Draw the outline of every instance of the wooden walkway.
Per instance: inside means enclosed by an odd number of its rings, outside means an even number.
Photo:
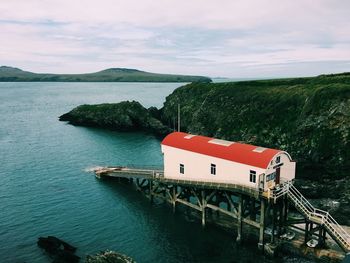
[[[131,178],[150,179],[161,183],[178,185],[189,186],[208,189],[223,190],[228,190],[246,194],[256,198],[258,198],[260,194],[259,190],[255,188],[243,186],[241,184],[225,183],[219,183],[203,181],[186,180],[172,179],[168,178],[164,178],[164,174],[163,170],[142,169],[138,168],[121,167],[119,166],[114,167],[110,166],[112,167],[108,167],[96,170],[95,173],[98,178],[108,177],[123,178]]]
[[[135,180],[137,189],[144,192],[153,200],[154,196],[172,204],[174,212],[177,203],[190,207],[198,211],[202,214],[202,225],[205,225],[208,210],[220,212],[233,218],[237,221],[238,226],[237,231],[238,232],[237,241],[241,240],[243,222],[259,229],[259,247],[264,247],[265,241],[265,231],[267,226],[271,227],[273,234],[276,230],[277,236],[279,236],[287,231],[289,227],[295,227],[296,224],[305,223],[305,244],[316,235],[319,247],[324,247],[326,240],[326,232],[346,252],[350,252],[350,236],[331,216],[328,212],[314,208],[300,192],[294,187],[292,182],[288,182],[281,184],[279,188],[272,191],[262,192],[255,188],[244,186],[240,184],[230,183],[217,183],[204,181],[182,180],[178,179],[164,178],[164,171],[160,169],[151,169],[133,168],[117,166],[98,169],[95,172],[97,178],[126,178],[131,181]],[[291,220],[288,218],[289,204],[292,204],[299,211],[303,218],[298,220]],[[276,242],[274,233],[270,241],[271,245]],[[224,203],[226,207],[225,209],[220,205]]]

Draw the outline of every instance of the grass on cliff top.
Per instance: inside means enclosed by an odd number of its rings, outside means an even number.
[[[183,130],[194,134],[198,134],[273,148],[285,150],[298,160],[298,164],[312,165],[313,174],[318,170],[324,174],[344,174],[350,166],[350,74],[325,75],[311,78],[264,80],[207,84],[190,84],[177,89],[167,98],[162,111],[162,121],[170,126],[177,114],[177,105],[180,104],[181,112],[181,125]]]

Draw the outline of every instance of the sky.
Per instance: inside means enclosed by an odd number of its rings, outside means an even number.
[[[350,71],[350,0],[148,0],[0,0],[0,65],[14,66],[29,71],[44,73],[74,73],[95,72],[103,69],[119,67],[134,68],[151,72],[182,74],[203,75],[212,77],[253,78],[304,76]]]

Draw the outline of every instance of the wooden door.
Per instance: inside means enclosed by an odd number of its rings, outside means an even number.
[[[275,178],[276,185],[279,184],[280,184],[280,168],[279,166],[276,170],[276,180]]]

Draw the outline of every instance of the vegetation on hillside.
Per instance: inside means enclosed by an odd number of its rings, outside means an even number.
[[[298,161],[298,165],[303,171],[305,177],[319,176],[337,178],[349,175],[348,170],[350,166],[350,74],[337,74],[335,75],[324,75],[313,78],[285,79],[211,84],[190,84],[179,88],[166,98],[162,112],[162,119],[164,123],[169,124],[173,123],[173,119],[177,114],[177,105],[181,105],[181,125],[185,131],[219,138],[286,150]]]
[[[17,68],[2,66],[0,69],[0,81],[7,82],[14,82],[18,81],[27,82],[41,81],[46,82],[211,82],[210,78],[199,76],[176,75],[170,74],[160,74],[141,71],[135,69],[117,68],[106,69],[95,73],[77,74],[42,74],[23,71]]]

